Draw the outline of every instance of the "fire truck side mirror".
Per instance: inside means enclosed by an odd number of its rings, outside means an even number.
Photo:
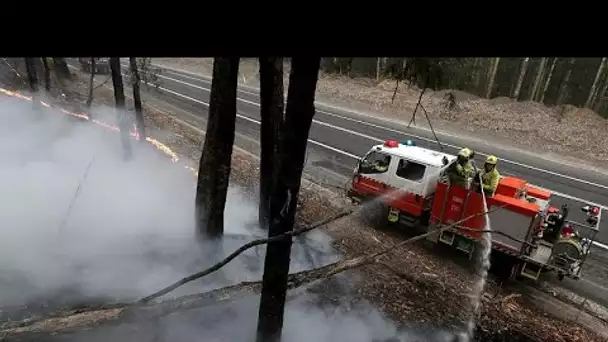
[[[446,156],[443,156],[442,161],[442,162],[444,166],[448,164],[449,161],[448,160]]]

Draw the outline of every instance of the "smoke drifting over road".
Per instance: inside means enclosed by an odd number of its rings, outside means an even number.
[[[31,102],[0,95],[0,246],[0,317],[19,319],[23,306],[56,308],[78,304],[133,300],[149,294],[184,276],[209,266],[211,261],[205,257],[205,248],[197,244],[194,238],[193,209],[196,179],[182,167],[172,162],[150,145],[133,142],[135,160],[123,162],[119,134],[92,124],[59,114],[52,109],[41,108],[34,112]],[[227,341],[253,340],[259,297],[255,296],[238,302],[197,309],[169,316],[158,322],[139,322],[141,326],[153,325],[154,329],[133,329],[123,326],[97,329],[71,336],[48,338],[54,341],[149,341],[152,333],[158,341],[222,340]],[[316,295],[304,294],[288,303],[284,333],[287,341],[370,341],[376,338],[388,338],[397,334],[395,326],[364,301],[352,307],[340,296],[330,309],[316,302]],[[241,244],[266,234],[255,227],[257,208],[236,188],[231,188],[228,197],[224,249],[227,254]],[[265,246],[245,253],[217,274],[183,287],[171,295],[199,292],[248,280],[260,280]],[[338,256],[331,248],[329,238],[321,231],[313,231],[305,237],[295,239],[291,272],[323,265],[337,260]],[[112,108],[100,107],[94,110],[95,118],[113,123],[115,115]],[[412,340],[412,333],[406,333],[402,340]]]

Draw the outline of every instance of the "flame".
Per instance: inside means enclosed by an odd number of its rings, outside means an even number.
[[[86,114],[71,112],[61,108],[58,108],[61,113],[81,119],[89,121],[114,132],[119,132],[120,130],[117,126],[94,119],[91,120]],[[152,145],[158,150],[162,152],[171,158],[172,162],[177,163],[179,159],[178,155],[174,152],[166,145],[150,137],[146,137],[146,141]],[[29,101],[32,101],[32,98],[0,87],[0,92],[10,96]],[[136,140],[140,140],[140,136],[134,124],[129,134],[132,137]],[[48,108],[52,108],[52,105],[42,101],[39,103]],[[186,165],[185,168],[198,174],[194,169]]]

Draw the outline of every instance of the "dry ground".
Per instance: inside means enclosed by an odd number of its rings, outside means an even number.
[[[387,266],[373,265],[361,270],[362,279],[358,286],[358,291],[362,297],[370,300],[403,325],[432,324],[436,326],[457,327],[466,317],[470,300],[467,295],[474,277],[468,270],[449,259],[442,258],[421,245],[414,245],[396,251],[385,260]],[[479,340],[512,341],[520,340],[547,341],[606,341],[603,337],[582,327],[579,323],[565,322],[547,315],[530,305],[527,301],[501,289],[497,284],[490,283],[487,287],[482,308],[483,312],[479,332]],[[327,231],[334,238],[336,247],[347,257],[371,252],[398,241],[400,237],[377,230],[364,223],[355,216],[328,225]],[[147,109],[144,114],[150,134],[168,145],[186,159],[200,157],[201,133],[160,112]],[[336,213],[349,204],[337,194],[304,180],[299,203],[299,220],[312,222]],[[235,150],[233,157],[232,182],[242,185],[254,194],[259,162],[254,156],[240,150]],[[84,80],[80,80],[67,88],[68,98],[82,99]],[[99,88],[96,101],[112,104],[112,95],[109,89]],[[74,104],[72,108],[80,107]]]
[[[435,92],[427,89],[422,101],[435,128],[442,131],[469,135],[486,140],[492,139],[493,143],[506,143],[539,153],[549,151],[573,161],[583,160],[596,167],[608,169],[608,120],[602,118],[590,110],[568,106],[548,107],[542,104],[533,102],[516,102],[508,98],[502,97],[488,100],[460,91],[454,91],[457,102],[457,109],[452,111],[445,110],[445,90]],[[400,85],[394,104],[391,100],[395,86],[395,80],[386,80],[379,83],[372,79],[360,78],[355,79],[321,73],[317,88],[317,99],[323,102],[387,117],[409,121],[417,102],[420,92],[419,88]],[[197,73],[212,75],[212,58],[155,58],[154,62]],[[259,87],[257,63],[256,59],[245,59],[241,61],[239,81],[244,85]],[[415,121],[420,126],[427,126],[424,116],[420,112]],[[287,62],[285,70],[290,70]]]

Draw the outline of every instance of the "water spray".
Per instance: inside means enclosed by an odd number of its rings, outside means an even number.
[[[485,225],[484,229],[485,233],[482,234],[481,245],[481,263],[479,271],[479,279],[474,283],[472,294],[472,312],[468,322],[464,340],[469,342],[473,337],[481,303],[481,299],[487,280],[488,272],[491,265],[490,260],[492,240],[491,227],[486,196],[482,187],[481,190],[485,220]],[[484,186],[482,176],[473,162],[472,163],[480,187]]]

